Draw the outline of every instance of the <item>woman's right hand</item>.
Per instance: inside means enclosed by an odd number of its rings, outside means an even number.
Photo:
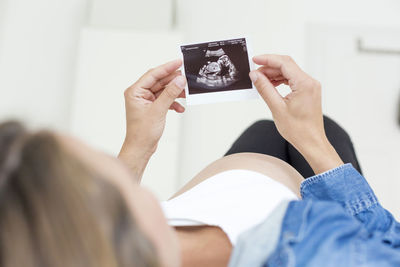
[[[255,85],[260,94],[270,108],[277,128],[281,135],[297,149],[306,159],[316,174],[342,165],[343,163],[338,155],[327,139],[324,128],[321,100],[321,87],[320,83],[301,70],[294,60],[288,56],[272,55],[261,55],[253,58],[255,63],[262,66],[256,70],[250,73],[250,77]],[[290,86],[292,92],[285,97],[281,96],[275,87],[283,83]]]

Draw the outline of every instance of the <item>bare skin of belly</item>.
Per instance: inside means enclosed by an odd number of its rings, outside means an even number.
[[[287,187],[300,197],[300,184],[304,179],[295,169],[285,162],[281,160],[267,155],[252,153],[239,153],[224,157],[210,164],[191,180],[180,189],[171,199],[176,197],[194,187],[205,180],[215,175],[224,171],[236,169],[249,170],[261,173],[281,183]],[[181,247],[182,267],[190,266],[192,267],[203,266],[214,267],[227,266],[233,247],[225,233],[219,227],[205,226],[198,226],[194,227],[175,227]],[[220,195],[223,196],[223,191]]]

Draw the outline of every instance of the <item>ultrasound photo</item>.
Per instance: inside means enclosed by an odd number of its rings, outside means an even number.
[[[188,88],[189,94],[197,94],[237,90],[248,89],[252,88],[252,84],[249,75],[250,69],[247,43],[244,37],[239,39],[235,39],[196,44],[181,46],[181,50],[183,54],[184,66],[186,76],[188,83]]]

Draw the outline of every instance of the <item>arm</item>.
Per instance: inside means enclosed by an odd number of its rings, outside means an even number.
[[[184,112],[184,108],[175,100],[180,97],[184,97],[184,89],[186,81],[177,69],[182,65],[181,60],[176,60],[150,70],[139,79],[135,84],[128,88],[125,92],[126,124],[126,137],[120,152],[118,158],[127,164],[130,169],[135,180],[140,183],[144,171],[149,160],[155,151],[164,129],[168,110],[172,109],[179,113]]]
[[[319,83],[302,71],[292,59],[286,56],[268,55],[254,57],[255,63],[262,65],[258,70],[250,73],[251,77],[259,92],[270,108],[279,132],[288,141],[302,154],[317,175],[302,182],[301,191],[303,199],[325,200],[340,203],[348,213],[354,216],[360,221],[371,231],[380,231],[385,233],[385,238],[394,244],[400,244],[400,226],[389,212],[382,208],[372,190],[364,178],[350,165],[344,165],[338,154],[329,142],[324,131],[321,101],[321,87]],[[284,98],[278,93],[275,87],[283,83],[289,85],[293,91]]]

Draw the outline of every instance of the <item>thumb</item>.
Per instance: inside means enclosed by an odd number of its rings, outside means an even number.
[[[253,71],[251,71],[249,75],[252,81],[256,87],[259,93],[264,100],[272,111],[278,108],[284,104],[285,103],[282,97],[276,89],[269,80],[264,74],[257,70]]]
[[[178,75],[173,81],[169,83],[154,103],[161,111],[167,113],[170,107],[174,102],[180,95],[184,89],[186,84],[186,80],[182,75]]]

